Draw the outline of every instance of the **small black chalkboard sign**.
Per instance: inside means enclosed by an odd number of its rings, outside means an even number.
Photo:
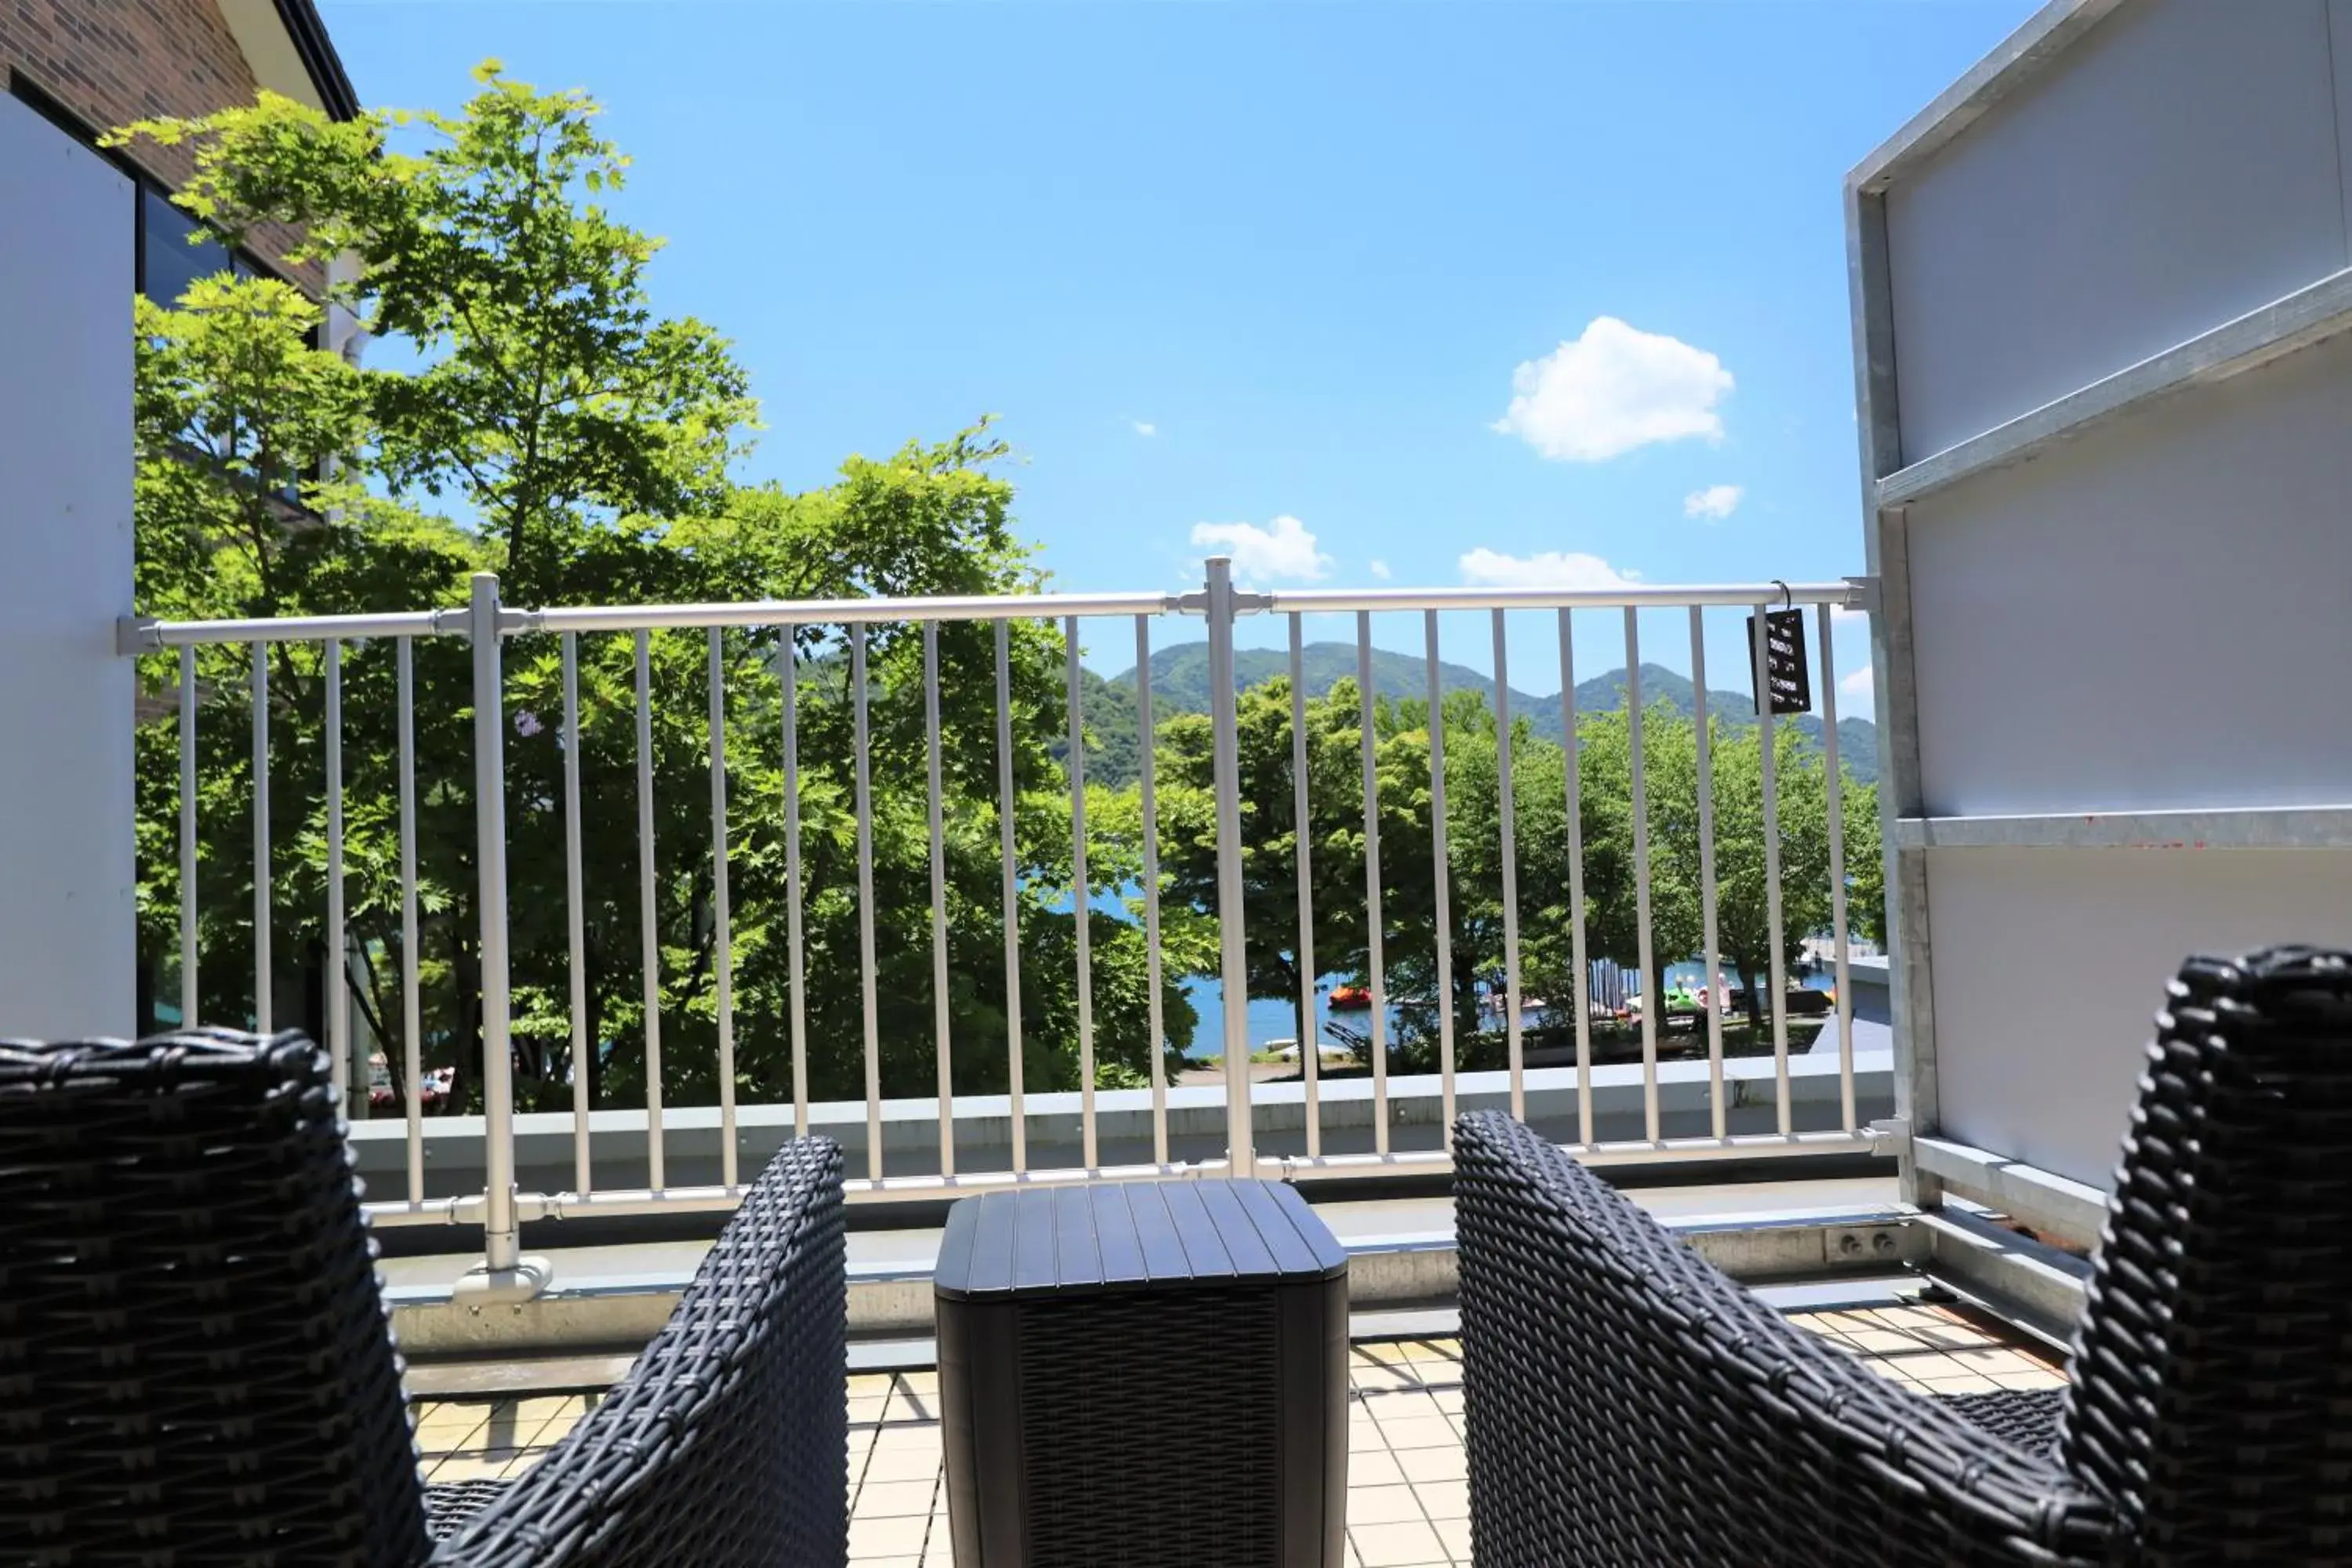
[[[1771,694],[1771,712],[1777,716],[1809,712],[1811,703],[1804,611],[1793,608],[1768,613],[1766,634],[1766,680]],[[1751,615],[1747,623],[1749,649],[1754,649],[1757,620]]]

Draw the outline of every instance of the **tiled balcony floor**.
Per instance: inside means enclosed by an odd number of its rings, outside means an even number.
[[[1470,1563],[1459,1348],[1452,1339],[1357,1343],[1352,1349],[1348,1525],[1350,1563],[1358,1568],[1412,1568]],[[861,1568],[944,1568],[950,1562],[936,1372],[853,1375],[849,1381],[850,1559]],[[1791,1321],[1822,1335],[1895,1381],[1937,1394],[2053,1387],[2063,1382],[2063,1369],[2047,1351],[1995,1321],[1959,1308],[1912,1304],[1792,1314]],[[496,1401],[427,1401],[417,1406],[417,1430],[425,1479],[437,1482],[518,1475],[560,1440],[598,1396],[574,1394]]]

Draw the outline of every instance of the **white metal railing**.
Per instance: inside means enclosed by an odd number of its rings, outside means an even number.
[[[842,628],[852,708],[865,1118],[865,1170],[853,1198],[934,1198],[1011,1183],[1108,1180],[1210,1172],[1346,1175],[1444,1170],[1459,1075],[1450,982],[1436,1010],[1444,1142],[1438,1149],[1394,1150],[1370,626],[1376,613],[1422,615],[1430,705],[1433,862],[1437,973],[1452,975],[1439,615],[1484,610],[1491,619],[1496,727],[1508,1105],[1525,1116],[1528,1090],[1505,618],[1514,610],[1556,614],[1571,909],[1585,910],[1574,693],[1573,619],[1579,612],[1622,614],[1628,679],[1633,860],[1641,973],[1654,974],[1638,616],[1644,609],[1687,612],[1696,714],[1707,714],[1704,611],[1755,611],[1753,675],[1765,689],[1765,610],[1816,607],[1825,758],[1840,1110],[1835,1129],[1794,1126],[1784,973],[1774,746],[1760,746],[1769,953],[1775,1131],[1735,1136],[1727,1123],[1722,1006],[1705,1008],[1711,1128],[1700,1138],[1667,1138],[1661,1125],[1660,997],[1641,1009],[1642,1136],[1609,1142],[1598,1138],[1585,920],[1571,921],[1577,1137],[1570,1147],[1600,1163],[1748,1157],[1870,1147],[1857,1120],[1832,611],[1856,602],[1849,583],[1678,587],[1242,592],[1228,562],[1209,561],[1202,591],[1185,594],[1064,595],[513,609],[500,604],[498,581],[485,573],[465,609],[220,622],[126,622],[125,653],[178,649],[180,986],[183,1018],[198,1016],[196,649],[249,645],[254,768],[254,1019],[272,1026],[269,650],[290,642],[321,647],[325,813],[326,1022],[339,1090],[350,1093],[341,689],[344,645],[389,639],[396,664],[402,1056],[407,1192],[368,1207],[377,1223],[479,1222],[491,1276],[512,1275],[524,1219],[727,1206],[739,1200],[723,632],[772,628],[783,651],[779,669],[793,1127],[808,1131],[797,627]],[[1234,628],[1245,614],[1286,616],[1293,772],[1298,821],[1308,818],[1303,617],[1353,614],[1361,738],[1372,1150],[1334,1154],[1324,1149],[1320,1037],[1298,1044],[1303,1079],[1304,1155],[1260,1156],[1252,1095]],[[478,1197],[428,1199],[425,1184],[419,961],[415,643],[441,636],[470,639],[485,1186]],[[571,1192],[530,1194],[517,1190],[507,916],[504,641],[526,634],[557,637],[562,683],[573,1157]],[[1215,823],[1226,1147],[1223,1159],[1171,1160],[1160,954],[1162,908],[1154,775],[1151,629],[1159,618],[1182,615],[1206,623]],[[652,741],[651,633],[702,627],[709,636],[710,828],[720,1181],[715,1186],[670,1186],[664,1103]],[[640,926],[642,933],[646,1187],[599,1191],[592,1165],[582,828],[579,639],[584,633],[634,638]],[[944,843],[939,630],[943,624],[992,622],[1011,1159],[1005,1170],[959,1171],[950,1068],[950,919]],[[868,628],[920,626],[937,1069],[937,1173],[888,1175],[884,1165],[872,781],[868,760]],[[1058,621],[1064,642],[1072,837],[1081,1163],[1074,1169],[1032,1169],[1024,1064],[1010,625],[1022,620]],[[1080,622],[1127,619],[1133,623],[1150,1038],[1151,1160],[1107,1168],[1099,1161],[1089,920]],[[1705,953],[1710,984],[1717,975],[1717,894],[1708,725],[1696,726],[1700,877]],[[1314,888],[1304,834],[1297,852],[1298,967],[1304,1016],[1315,1018]]]

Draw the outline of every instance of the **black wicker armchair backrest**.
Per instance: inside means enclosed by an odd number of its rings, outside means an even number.
[[[2082,1324],[2061,1433],[2067,1468],[2113,1498],[2149,1563],[2243,1562],[2282,1564],[2352,1562],[2352,954],[2281,947],[2233,963],[2193,959],[2179,971],[2147,1058]]]
[[[534,1468],[439,1548],[434,1563],[455,1568],[837,1568],[847,1557],[846,1285],[841,1151],[830,1140],[808,1137],[784,1146],[756,1183],[703,1262],[670,1320],[619,1384]]]
[[[425,1533],[413,1444],[325,1055],[298,1034],[266,1039],[207,1031],[130,1044],[0,1045],[0,1561],[12,1564],[404,1568],[425,1555]]]

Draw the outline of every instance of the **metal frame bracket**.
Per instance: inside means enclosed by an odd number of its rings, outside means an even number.
[[[1882,598],[1882,581],[1877,575],[1848,575],[1843,580],[1850,585],[1851,595],[1847,607],[1874,617],[1881,615]]]
[[[1913,1151],[1912,1131],[1907,1119],[1896,1117],[1873,1121],[1866,1129],[1871,1140],[1871,1152],[1874,1156],[1905,1159],[1911,1157]]]
[[[160,624],[156,616],[121,616],[116,623],[115,648],[118,656],[133,657],[164,647],[154,628]]]

